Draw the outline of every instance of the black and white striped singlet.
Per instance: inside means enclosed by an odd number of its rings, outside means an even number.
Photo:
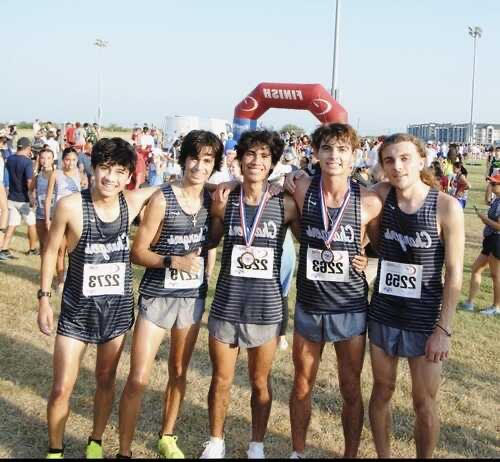
[[[69,255],[69,264],[62,298],[61,311],[58,326],[58,334],[78,339],[85,342],[94,343],[104,343],[124,333],[132,327],[134,320],[134,304],[132,286],[132,277],[130,265],[129,217],[127,204],[123,194],[119,193],[120,214],[115,221],[107,223],[100,220],[93,206],[90,190],[81,191],[83,214],[83,227],[81,237],[76,247]],[[84,296],[83,292],[84,276],[84,265],[109,264],[110,263],[125,263],[124,290],[123,295],[106,295]],[[102,284],[113,284],[115,280],[102,278]]]
[[[282,299],[280,279],[280,270],[282,250],[287,228],[284,222],[284,211],[283,194],[271,197],[264,208],[254,241],[252,245],[256,247],[268,247],[274,249],[274,257],[272,279],[247,278],[231,276],[231,258],[233,245],[245,245],[240,219],[239,200],[241,186],[230,193],[226,207],[224,219],[224,240],[221,267],[211,308],[210,316],[222,320],[237,323],[259,324],[263,325],[280,323],[282,319]],[[247,226],[251,226],[257,210],[257,206],[249,206],[245,204],[245,211]]]
[[[161,189],[166,201],[166,209],[162,229],[157,243],[150,247],[152,251],[160,255],[182,256],[201,248],[203,252],[199,255],[204,258],[206,266],[207,251],[206,246],[208,239],[211,219],[210,214],[211,201],[210,194],[205,189],[202,205],[195,217],[195,224],[193,224],[193,215],[186,214],[181,207],[170,184],[166,184]],[[164,287],[165,269],[161,268],[147,268],[141,281],[139,289],[140,294],[151,297],[204,298],[207,292],[207,282],[205,276],[203,284],[198,288],[184,289],[172,289]]]
[[[388,326],[406,330],[431,334],[440,315],[443,294],[442,273],[444,258],[444,246],[439,237],[436,218],[437,210],[438,190],[430,189],[422,206],[415,214],[406,214],[398,208],[395,188],[391,188],[383,206],[378,252],[380,256],[377,275],[368,315],[369,319]],[[379,288],[382,260],[411,264],[423,265],[421,298],[408,298],[380,293]]]
[[[301,231],[299,261],[297,277],[297,300],[301,303],[304,310],[312,314],[325,314],[367,311],[368,305],[367,297],[368,289],[364,274],[354,270],[352,264],[349,265],[349,281],[344,282],[322,281],[314,281],[307,278],[307,253],[308,247],[316,249],[325,249],[325,241],[327,236],[322,219],[320,189],[321,175],[315,175],[305,196],[301,221]],[[361,212],[360,185],[350,179],[351,194],[338,230],[331,244],[331,250],[348,251],[349,260],[350,264],[355,255],[359,255],[361,248]],[[338,213],[339,209],[329,209],[330,215],[336,215],[332,211]]]

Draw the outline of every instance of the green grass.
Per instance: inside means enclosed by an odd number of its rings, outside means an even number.
[[[0,394],[0,457],[43,457],[47,446],[46,403],[51,384],[53,339],[40,334],[36,325],[36,291],[39,285],[39,258],[24,256],[27,246],[25,227],[20,227],[11,245],[19,260],[0,263]],[[483,317],[479,314],[458,312],[455,318],[450,359],[445,363],[440,393],[441,435],[435,457],[470,457],[499,458],[500,354],[500,320]],[[333,345],[326,345],[313,398],[313,413],[308,438],[308,454],[312,457],[339,457],[343,452],[343,439],[340,418],[341,404]],[[212,372],[207,351],[206,315],[190,368],[186,397],[178,424],[179,445],[188,457],[198,457],[208,434],[208,418],[206,398]],[[276,354],[272,379],[274,398],[265,448],[269,457],[288,457],[291,449],[288,403],[293,377],[291,349]],[[82,457],[87,438],[91,430],[94,381],[95,347],[90,347],[83,361],[79,379],[71,400],[71,412],[66,431],[66,457]],[[155,447],[161,418],[161,404],[167,377],[168,337],[161,348],[144,401],[133,447],[134,457],[156,457]],[[250,434],[250,394],[246,366],[246,355],[243,350],[239,358],[226,427],[227,457],[245,457]],[[414,457],[413,427],[414,417],[410,393],[411,388],[407,363],[400,361],[397,388],[393,400],[393,456]],[[468,166],[473,186],[465,212],[466,240],[463,300],[467,293],[471,266],[480,250],[483,225],[472,211],[473,203],[484,210],[484,166]],[[117,453],[117,402],[123,388],[129,368],[130,339],[129,337],[118,371],[117,392],[113,413],[104,437],[105,456],[112,457]],[[370,359],[367,354],[362,377],[362,388],[365,405],[365,421],[359,455],[363,457],[375,457],[375,452],[366,411],[372,384]],[[477,304],[479,310],[492,303],[491,280],[486,271]],[[143,270],[135,267],[134,280],[136,289]],[[216,273],[210,287],[207,306],[212,302]],[[294,285],[290,297],[291,318],[293,314],[295,290]],[[56,296],[53,304],[58,313],[59,300]],[[291,345],[292,328],[286,337]]]

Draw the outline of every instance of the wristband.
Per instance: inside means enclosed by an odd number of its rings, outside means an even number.
[[[446,335],[447,337],[451,337],[452,335],[452,334],[440,325],[438,324],[436,324],[436,327],[440,328]]]
[[[43,297],[46,297],[51,298],[52,294],[50,291],[42,291],[42,289],[39,289],[37,293],[37,297],[39,300]]]
[[[165,256],[164,257],[163,262],[163,266],[166,268],[170,267],[172,263],[172,257],[169,255]]]

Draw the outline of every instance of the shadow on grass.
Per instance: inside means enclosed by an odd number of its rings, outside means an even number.
[[[44,457],[47,451],[46,424],[45,420],[27,414],[20,408],[0,397],[0,409],[2,417],[0,420],[0,445],[3,450],[9,451],[9,457],[17,459],[34,458],[40,458]],[[82,457],[84,448],[86,443],[86,437],[76,438],[66,435],[65,440],[65,457]]]
[[[34,284],[38,287],[40,282],[40,273],[39,269],[35,269],[30,267],[15,263],[17,260],[8,260],[0,262],[0,272],[8,276],[13,276],[30,282]]]
[[[17,340],[5,335],[0,335],[1,364],[0,377],[45,399],[49,396],[52,379],[52,355],[45,351],[28,343]],[[13,456],[21,458],[44,454],[46,450],[46,437],[39,437],[40,427],[46,431],[46,422],[28,417],[20,409],[0,398],[0,415],[9,415],[8,424],[0,434],[0,446],[10,448]],[[207,408],[190,402],[188,389],[177,426],[179,437],[183,440],[183,448],[193,448],[193,452],[186,450],[187,456],[196,457],[201,453],[203,444],[208,438],[209,433]],[[136,441],[141,437],[149,442],[145,443],[148,449],[155,451],[157,439],[156,432],[160,427],[163,396],[163,391],[147,389],[145,393],[137,428]],[[82,366],[71,400],[71,412],[92,421],[92,407],[91,398],[95,389],[94,371]],[[230,407],[226,421],[225,430],[228,448],[228,455],[235,457],[243,457],[247,448],[248,440],[242,440],[242,431],[246,431],[250,437],[251,423],[248,419],[234,414]],[[266,437],[266,446],[269,457],[286,457],[290,451],[290,437],[268,430]],[[118,379],[116,385],[116,392],[113,412],[108,423],[107,437],[109,437],[109,424],[118,429],[118,401],[124,386],[124,380]],[[336,453],[312,446],[307,450],[316,457],[339,457]],[[86,435],[80,440],[64,437],[68,447],[84,448]],[[36,447],[26,445],[26,435],[38,435]],[[241,363],[239,374],[246,370],[246,364]],[[36,411],[41,415],[46,414],[44,409]],[[208,359],[204,354],[202,360],[206,363]],[[1,425],[6,424],[4,418]]]
[[[500,376],[492,372],[491,374],[486,374],[479,372],[475,369],[471,368],[470,365],[465,364],[455,359],[451,358],[447,360],[443,373],[443,376],[458,383],[466,389],[470,388],[470,383],[471,379],[481,383],[487,383],[494,388],[497,387],[500,382]]]

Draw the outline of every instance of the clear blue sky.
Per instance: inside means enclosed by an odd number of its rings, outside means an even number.
[[[252,1],[202,0],[84,0],[55,0],[35,1],[1,0],[2,25],[0,36],[4,49],[0,85],[1,90],[0,120],[69,120],[94,121],[97,107],[97,67],[102,67],[104,123],[134,124],[146,121],[159,124],[165,115],[175,114],[225,118],[232,121],[234,106],[261,81],[321,83],[329,90],[331,79],[335,0],[256,0]],[[350,123],[364,135],[404,130],[408,123],[432,121],[441,122],[464,122],[469,120],[473,40],[467,33],[467,26],[482,26],[483,36],[478,43],[476,78],[475,121],[500,123],[500,0],[341,0],[339,72],[340,101],[349,113]],[[261,122],[279,128],[289,121],[309,129],[315,126],[316,120],[307,112],[273,109],[264,115]],[[104,61],[100,66],[97,48],[92,45],[97,37],[110,41],[103,53]]]

